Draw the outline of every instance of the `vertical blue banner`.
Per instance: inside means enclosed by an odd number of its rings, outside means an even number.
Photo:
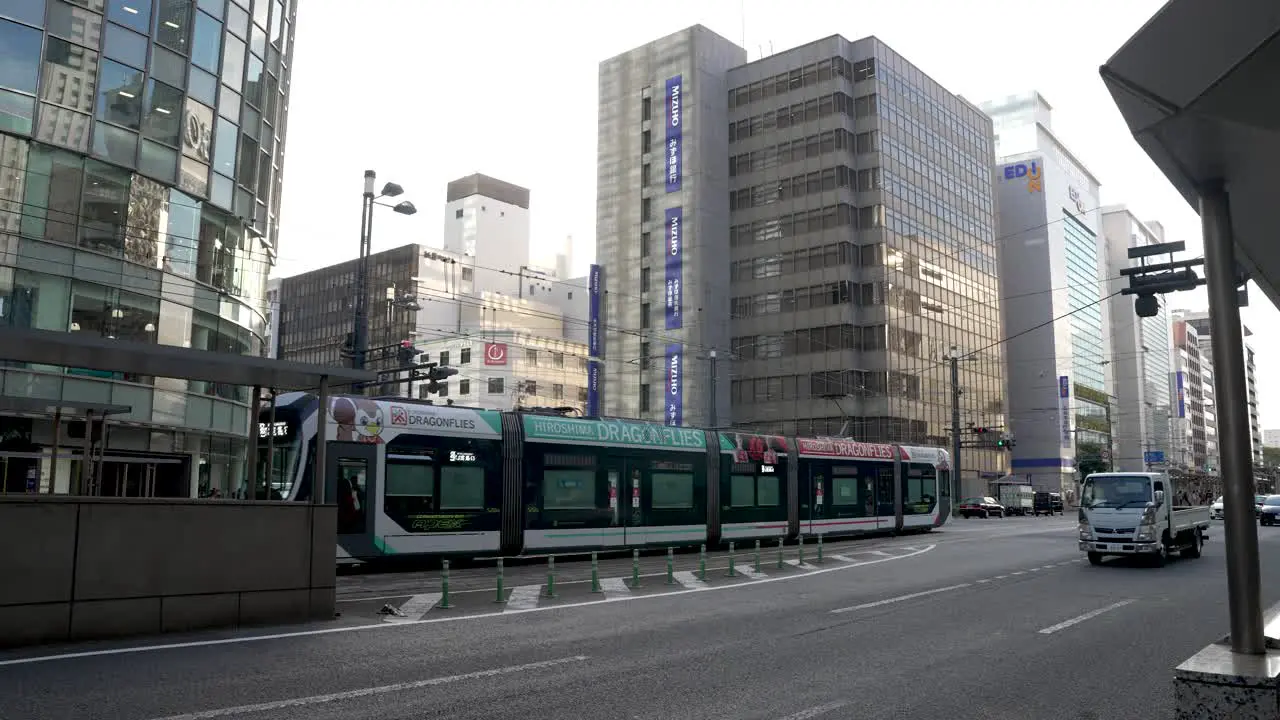
[[[1068,449],[1074,446],[1074,437],[1071,425],[1072,414],[1070,406],[1070,385],[1069,376],[1059,376],[1059,399],[1060,447]]]
[[[587,390],[587,398],[585,412],[586,417],[598,417],[600,414],[600,398],[601,364],[599,360],[592,359],[588,363]]]
[[[1179,418],[1186,418],[1186,397],[1184,382],[1184,372],[1179,370],[1176,374],[1176,380],[1177,416]]]
[[[683,246],[682,207],[666,209],[665,243],[666,251],[665,272],[666,286],[665,309],[665,326],[668,331],[682,328],[682,264]]]
[[[593,264],[589,268],[588,285],[589,299],[588,336],[588,354],[590,358],[599,358],[601,354],[601,311],[603,271],[601,265]]]
[[[590,417],[599,417],[601,402],[602,364],[600,360],[604,353],[603,321],[604,307],[604,278],[603,268],[597,264],[592,264],[589,269],[588,284],[589,301],[588,314],[588,343],[587,394],[585,414]]]
[[[678,343],[666,345],[666,370],[667,374],[665,398],[665,424],[669,426],[681,426],[683,422],[683,352],[682,345]]]
[[[665,163],[666,191],[669,193],[681,190],[682,168],[682,76],[678,75],[666,81],[665,101],[666,119],[666,139]]]

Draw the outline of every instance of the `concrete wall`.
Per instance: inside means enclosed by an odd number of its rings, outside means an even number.
[[[0,497],[0,636],[0,647],[223,627],[333,618],[335,605],[336,508],[331,506],[258,502],[25,497]]]

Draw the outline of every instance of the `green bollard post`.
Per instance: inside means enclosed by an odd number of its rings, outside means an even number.
[[[823,550],[823,534],[820,533],[818,536],[817,557],[817,563],[822,564],[824,559]]]
[[[451,606],[449,598],[450,566],[449,560],[445,559],[442,563],[441,582],[441,599],[438,605],[439,609],[450,609]]]
[[[756,573],[761,573],[761,543],[759,539],[756,539],[754,545],[754,569]]]
[[[729,556],[728,577],[737,577],[736,569],[735,542],[729,542]]]
[[[782,570],[784,567],[784,537],[778,537],[777,554],[777,569]]]
[[[640,574],[639,549],[633,549],[632,588],[636,588],[640,586]]]
[[[801,566],[805,564],[804,559],[804,537],[801,533],[798,538],[798,561]]]
[[[555,590],[555,566],[554,555],[548,557],[548,570],[546,590],[546,597],[551,598],[557,597]]]
[[[593,551],[591,554],[591,593],[602,593],[603,591],[600,584],[598,566],[598,557],[597,552]]]
[[[669,547],[667,554],[667,572],[666,585],[675,585],[673,562],[673,549]]]
[[[704,544],[700,545],[699,565],[699,579],[705,581],[706,579],[706,545]]]
[[[495,603],[506,603],[504,587],[504,567],[502,558],[497,558],[497,573]]]

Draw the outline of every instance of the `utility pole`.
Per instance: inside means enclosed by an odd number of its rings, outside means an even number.
[[[356,295],[355,300],[352,356],[354,369],[365,369],[368,326],[367,307],[368,259],[370,252],[372,215],[376,174],[374,170],[365,170],[364,175],[364,187],[362,199],[362,216],[358,263],[356,275]]]
[[[709,351],[709,367],[710,385],[709,398],[710,402],[709,411],[709,422],[710,428],[714,430],[718,428],[717,387],[717,353],[715,349]]]
[[[959,357],[958,348],[952,346],[949,358],[952,401],[952,456],[951,460],[952,470],[952,497],[951,508],[953,516],[958,516],[958,507],[960,499],[961,485],[961,426],[960,397],[962,392],[960,388],[958,368]]]

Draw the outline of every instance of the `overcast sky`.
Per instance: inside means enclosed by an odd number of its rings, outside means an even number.
[[[1075,0],[1071,2],[992,0],[646,0],[472,0],[460,4],[433,0],[306,0],[299,8],[289,121],[278,275],[287,275],[353,257],[358,252],[359,204],[363,171],[372,167],[382,180],[398,181],[421,212],[417,216],[379,215],[374,251],[410,242],[440,243],[446,182],[477,171],[530,188],[535,262],[551,263],[538,252],[573,236],[576,270],[583,274],[594,255],[596,96],[598,62],[684,27],[700,23],[749,49],[751,59],[837,33],[851,39],[876,35],[947,88],[975,102],[1027,90],[1039,90],[1053,106],[1055,133],[1102,183],[1103,204],[1128,204],[1139,217],[1162,221],[1169,240],[1186,240],[1190,251],[1200,253],[1198,217],[1136,145],[1098,76],[1097,68],[1164,3],[1159,0]],[[1280,355],[1280,335],[1262,329],[1280,327],[1280,315],[1255,288],[1252,307],[1243,310],[1261,370]],[[1280,379],[1263,371],[1259,377],[1263,427],[1280,428]],[[1202,310],[1207,304],[1202,290],[1171,297],[1171,306]]]

